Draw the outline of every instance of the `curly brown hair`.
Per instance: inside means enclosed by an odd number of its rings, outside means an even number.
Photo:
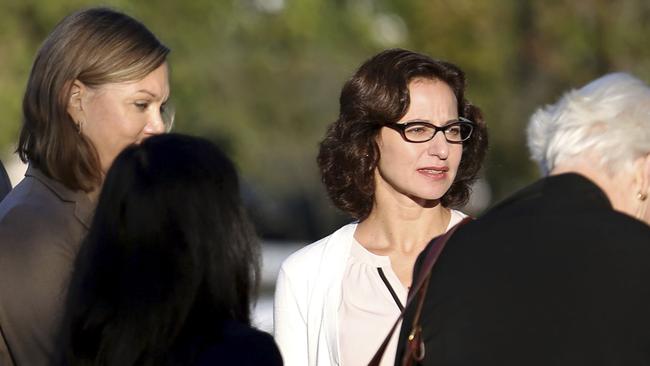
[[[367,60],[343,86],[340,97],[340,113],[338,119],[330,125],[322,142],[317,159],[323,182],[330,198],[338,208],[359,220],[367,218],[373,206],[375,186],[373,174],[380,157],[375,139],[381,127],[398,122],[406,113],[410,104],[409,83],[415,79],[427,79],[444,81],[452,89],[458,102],[458,115],[473,121],[476,125],[471,138],[463,143],[463,154],[455,181],[440,200],[444,207],[460,207],[468,201],[471,191],[471,185],[476,179],[487,150],[487,128],[480,109],[463,97],[466,85],[464,72],[454,64],[434,59],[422,54],[402,49],[388,49]]]

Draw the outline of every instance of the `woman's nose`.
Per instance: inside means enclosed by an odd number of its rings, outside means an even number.
[[[428,146],[427,151],[429,155],[436,156],[442,160],[447,159],[449,151],[449,147],[448,143],[445,138],[443,131],[438,131],[432,139],[428,142]]]
[[[162,114],[160,112],[156,112],[154,116],[153,115],[147,126],[145,131],[150,134],[161,134],[165,132],[166,132],[166,128]]]

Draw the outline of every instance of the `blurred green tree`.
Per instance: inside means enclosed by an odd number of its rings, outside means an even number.
[[[561,92],[612,70],[629,71],[644,79],[650,80],[650,49],[645,38],[650,30],[650,3],[646,0],[607,1],[603,0],[261,0],[129,2],[125,0],[109,0],[102,3],[123,10],[144,21],[173,51],[170,57],[172,72],[172,94],[177,112],[175,131],[206,136],[221,144],[236,161],[245,180],[246,196],[262,236],[315,240],[348,219],[331,207],[321,185],[315,161],[319,142],[328,124],[337,117],[339,89],[360,63],[383,48],[405,47],[456,63],[468,73],[468,97],[483,109],[490,128],[490,148],[485,174],[494,202],[536,177],[536,169],[528,160],[525,142],[525,125],[534,108],[555,101]],[[76,9],[97,4],[86,0],[4,0],[0,19],[0,148],[6,150],[15,144],[20,123],[22,94],[34,53],[56,22]]]

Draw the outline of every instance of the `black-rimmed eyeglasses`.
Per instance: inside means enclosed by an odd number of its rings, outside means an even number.
[[[442,131],[447,142],[452,143],[460,143],[466,141],[470,138],[474,128],[475,123],[463,117],[457,119],[448,121],[441,128],[430,123],[426,122],[417,121],[405,123],[395,123],[384,126],[399,132],[406,141],[416,143],[422,143],[433,139],[437,132]]]

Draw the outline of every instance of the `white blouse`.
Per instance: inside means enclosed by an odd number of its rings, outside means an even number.
[[[374,355],[388,333],[391,327],[401,312],[400,307],[406,303],[408,290],[401,282],[391,267],[390,257],[373,254],[362,246],[358,241],[353,240],[342,282],[342,297],[338,313],[339,345],[341,366],[347,366],[366,365]],[[386,349],[380,365],[394,365],[400,324],[399,324]],[[452,214],[448,225],[447,230],[463,219],[465,214],[455,210],[451,210]],[[378,267],[382,271],[385,279],[393,290],[395,298],[391,293],[379,272]]]

